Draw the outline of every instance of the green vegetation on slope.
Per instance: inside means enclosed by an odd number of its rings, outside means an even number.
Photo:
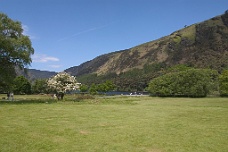
[[[160,75],[165,71],[162,70],[166,68],[166,65],[163,63],[155,63],[151,65],[146,65],[142,68],[144,69],[134,69],[124,72],[119,73],[119,74],[114,73],[102,74],[104,75],[90,74],[84,75],[77,77],[77,80],[82,83],[87,85],[90,86],[94,83],[95,84],[99,84],[103,83],[108,80],[112,81],[116,86],[117,87],[116,90],[121,91],[144,91],[148,84],[151,80],[152,79],[159,76]]]

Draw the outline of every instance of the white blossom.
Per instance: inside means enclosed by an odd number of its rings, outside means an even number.
[[[56,75],[48,79],[47,83],[48,87],[57,91],[58,92],[63,92],[65,93],[66,91],[70,91],[79,89],[80,83],[78,83],[75,77],[65,72],[61,72]]]

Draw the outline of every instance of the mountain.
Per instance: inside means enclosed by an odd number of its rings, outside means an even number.
[[[228,67],[228,14],[227,10],[224,14],[212,18],[203,22],[191,25],[177,31],[176,31],[169,35],[156,40],[139,45],[128,49],[110,53],[99,56],[78,66],[75,66],[64,70],[72,75],[81,76],[91,74],[95,74],[99,76],[106,75],[112,73],[119,75],[119,74],[130,71],[134,69],[143,69],[147,65],[152,65],[160,63],[170,66],[181,64],[189,65],[190,66],[200,68],[208,68],[215,69],[220,71]]]
[[[33,81],[37,79],[46,79],[51,77],[52,76],[56,75],[58,73],[54,72],[46,71],[42,71],[34,69],[29,69],[21,70],[18,68],[16,68],[16,71],[17,75],[23,76],[25,77],[32,82]]]

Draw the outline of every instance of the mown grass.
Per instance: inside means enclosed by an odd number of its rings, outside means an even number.
[[[219,152],[228,151],[228,102],[227,98],[176,98],[135,97],[97,97],[93,99],[85,100],[78,102],[73,101],[74,96],[66,96],[67,101],[48,104],[44,103],[22,104],[0,104],[0,152],[17,151],[89,151],[95,151],[99,152],[106,151],[157,152],[184,152],[182,151]],[[34,96],[24,96],[31,100]]]

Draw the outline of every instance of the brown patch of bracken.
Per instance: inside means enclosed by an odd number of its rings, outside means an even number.
[[[88,135],[90,133],[88,131],[82,130],[81,129],[80,134],[84,135]]]

